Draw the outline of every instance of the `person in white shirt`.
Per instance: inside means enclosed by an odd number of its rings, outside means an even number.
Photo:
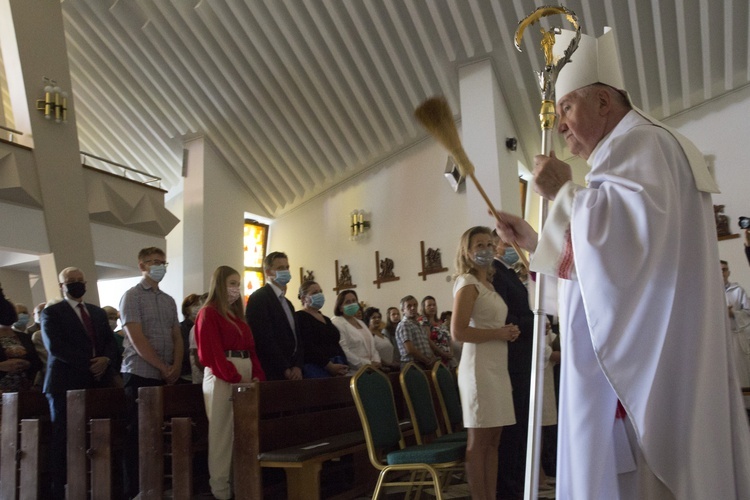
[[[727,307],[732,333],[732,341],[735,364],[741,387],[750,387],[750,302],[744,289],[737,283],[729,281],[730,271],[727,261],[721,259],[720,263],[724,284]]]

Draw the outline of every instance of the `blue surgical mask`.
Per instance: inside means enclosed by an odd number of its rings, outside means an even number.
[[[490,265],[494,259],[494,251],[490,248],[486,248],[475,252],[473,257],[473,261],[480,267],[485,267]]]
[[[325,302],[324,293],[320,292],[309,296],[310,302],[310,307],[314,308],[314,309],[318,310],[322,308]]]
[[[276,270],[274,281],[278,284],[283,286],[287,284],[291,279],[291,275],[290,271],[286,270]]]
[[[343,306],[343,311],[344,315],[349,316],[354,316],[360,308],[359,304],[357,303],[351,303],[353,304],[348,304]]]
[[[148,274],[149,277],[158,283],[162,280],[165,275],[167,270],[166,265],[162,264],[158,265],[154,265],[150,266]]]
[[[18,320],[11,326],[17,330],[25,330],[28,324],[29,320],[29,315],[25,313],[22,313],[18,314]]]
[[[519,256],[513,247],[509,247],[505,249],[504,255],[500,258],[503,262],[509,266],[511,266],[519,260]]]

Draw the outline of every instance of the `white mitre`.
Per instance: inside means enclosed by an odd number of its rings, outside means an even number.
[[[573,91],[595,83],[602,83],[618,89],[625,94],[632,105],[631,97],[624,89],[624,81],[614,31],[605,27],[605,33],[598,38],[582,34],[577,49],[558,74],[555,86],[555,95],[558,100]],[[704,156],[692,142],[678,132],[655,119],[633,105],[633,110],[655,125],[663,128],[672,134],[682,147],[689,161],[694,177],[697,189],[704,192],[719,193],[719,189],[708,169]],[[575,31],[563,30],[561,34],[556,35],[553,51],[555,60],[559,59],[575,35]]]

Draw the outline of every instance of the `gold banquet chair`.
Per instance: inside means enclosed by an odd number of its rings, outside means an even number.
[[[467,442],[467,431],[453,432],[451,428],[445,435],[441,431],[434,404],[429,380],[424,371],[413,362],[409,362],[402,368],[399,378],[413,426],[418,444],[422,444],[426,442]],[[447,427],[451,426],[450,422],[446,419]],[[438,360],[437,364],[443,365]]]
[[[423,486],[433,486],[435,495],[438,500],[442,499],[441,475],[454,470],[464,462],[466,443],[456,442],[435,443],[411,446],[407,447],[399,425],[391,383],[385,374],[370,365],[365,365],[351,378],[350,387],[363,426],[370,462],[380,473],[373,495],[376,500],[382,489],[391,486],[408,486],[407,498],[416,485],[417,499]],[[412,474],[390,474],[408,471]],[[385,480],[389,474],[394,477],[389,481]]]
[[[436,392],[439,406],[442,412],[444,421],[446,424],[448,435],[458,431],[465,433],[463,429],[463,417],[461,403],[458,388],[453,373],[446,366],[438,361],[433,367],[431,373],[433,382]]]

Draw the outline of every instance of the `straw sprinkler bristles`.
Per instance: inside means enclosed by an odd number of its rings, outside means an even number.
[[[464,150],[455,125],[452,112],[445,98],[441,96],[437,96],[428,99],[415,109],[415,117],[433,137],[445,147],[452,155],[459,169],[460,174],[472,180],[481,196],[496,219],[502,223],[502,219],[474,174],[474,167]],[[512,246],[528,269],[528,260],[517,244],[512,241]]]
[[[414,114],[417,119],[431,135],[447,149],[454,158],[461,174],[465,177],[469,177],[474,171],[474,167],[464,150],[455,125],[452,112],[446,99],[441,96],[436,96],[428,99],[417,107]]]

